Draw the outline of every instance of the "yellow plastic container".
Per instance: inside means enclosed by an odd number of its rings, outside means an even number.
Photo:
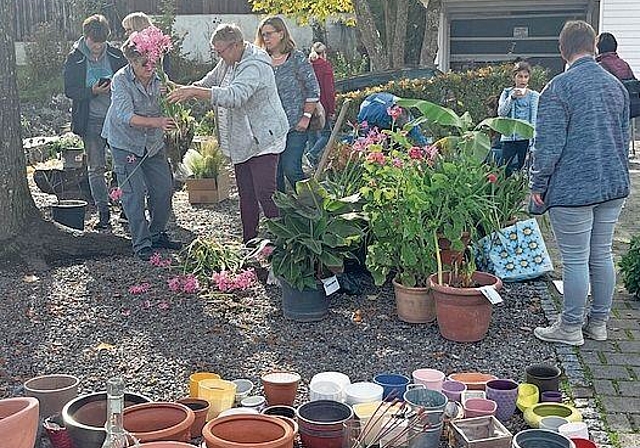
[[[220,379],[204,379],[199,382],[199,388],[198,395],[199,397],[208,401],[210,405],[207,417],[207,421],[217,417],[219,413],[232,407],[234,403],[237,385],[233,382]]]
[[[195,398],[203,398],[198,396],[199,390],[199,381],[207,379],[221,379],[220,375],[215,373],[207,372],[197,372],[190,375],[189,380],[189,393],[190,397]]]
[[[387,421],[387,417],[393,416],[399,409],[401,405],[392,406],[388,403],[383,403],[382,406],[380,401],[375,402],[363,403],[353,405],[354,414],[357,416],[360,421],[360,426],[366,433],[364,441],[367,445],[377,441],[384,431],[382,431],[383,423]],[[373,416],[372,425],[368,425],[368,422]]]

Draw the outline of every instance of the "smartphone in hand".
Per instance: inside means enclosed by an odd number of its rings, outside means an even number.
[[[98,80],[98,86],[102,87],[108,85],[111,81],[111,79],[110,78],[102,77]]]

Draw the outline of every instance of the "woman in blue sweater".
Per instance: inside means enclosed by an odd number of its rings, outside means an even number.
[[[498,115],[502,117],[507,117],[524,120],[531,124],[535,129],[538,103],[539,93],[528,88],[528,85],[531,73],[531,66],[527,62],[521,61],[515,64],[513,71],[514,86],[505,88],[500,96],[498,108]],[[501,137],[502,147],[502,154],[501,159],[507,166],[507,175],[522,168],[525,162],[528,151],[533,142],[515,133],[511,135],[504,135]]]

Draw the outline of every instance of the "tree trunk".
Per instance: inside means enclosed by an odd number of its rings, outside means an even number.
[[[14,22],[15,12],[15,0],[0,0],[0,102],[2,106],[0,116],[0,259],[26,262],[38,268],[42,268],[45,261],[67,260],[72,258],[119,254],[131,249],[126,240],[110,235],[92,233],[79,237],[75,233],[62,230],[52,223],[44,221],[31,196],[27,180],[26,162],[22,144],[20,116],[20,107],[17,84],[14,42],[15,36]]]
[[[367,51],[370,61],[371,71],[378,71],[388,69],[390,65],[387,55],[378,30],[376,26],[375,21],[367,0],[353,0],[354,11],[358,22],[358,28],[361,34],[362,41]]]
[[[391,66],[394,68],[400,68],[404,67],[405,61],[405,45],[408,20],[409,0],[396,0],[396,7],[393,31],[393,39],[387,43],[391,58]]]
[[[421,0],[426,9],[426,20],[424,36],[420,56],[420,66],[435,67],[435,60],[438,50],[438,34],[440,22],[440,16],[442,8],[442,0]]]

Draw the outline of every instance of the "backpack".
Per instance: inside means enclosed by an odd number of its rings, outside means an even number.
[[[629,94],[630,100],[630,118],[634,118],[640,116],[640,80],[626,80],[622,82]]]

